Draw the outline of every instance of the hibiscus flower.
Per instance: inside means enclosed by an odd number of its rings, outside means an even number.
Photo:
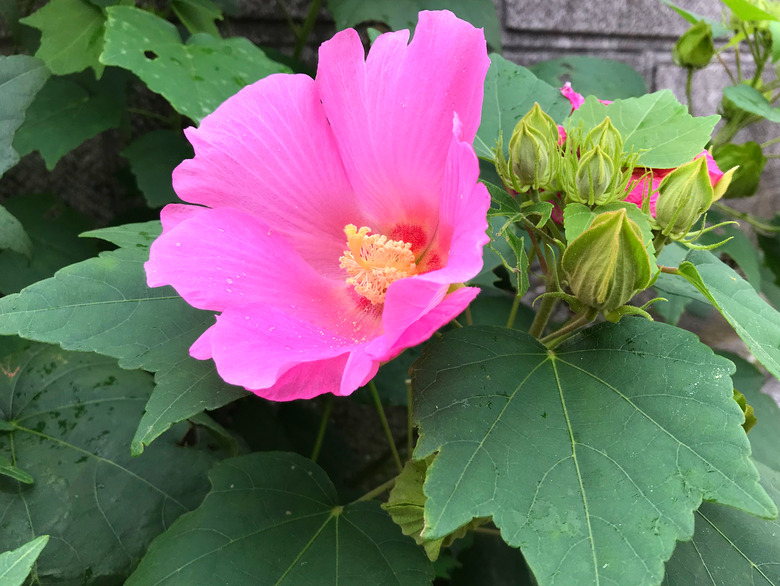
[[[171,285],[191,306],[217,312],[216,321],[192,346],[189,354],[198,359],[213,358],[221,378],[271,400],[286,401],[330,393],[345,396],[371,380],[381,363],[424,341],[465,309],[479,290],[458,285],[479,273],[487,226],[488,192],[478,181],[479,167],[472,145],[480,120],[484,78],[489,64],[483,32],[446,11],[422,12],[411,44],[408,31],[382,34],[366,56],[358,34],[349,28],[320,46],[317,76],[277,74],[246,87],[185,134],[195,149],[195,158],[183,162],[173,173],[173,186],[181,199],[193,205],[171,204],[162,210],[163,234],[153,243],[146,269],[149,286]]]

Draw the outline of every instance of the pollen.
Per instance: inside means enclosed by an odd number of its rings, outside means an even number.
[[[394,281],[416,274],[415,257],[411,250],[411,244],[400,240],[390,240],[384,235],[370,234],[371,230],[367,227],[358,228],[350,223],[344,228],[348,247],[340,258],[340,268],[345,269],[348,275],[347,283],[353,286],[355,291],[375,305],[382,304],[389,286]]]

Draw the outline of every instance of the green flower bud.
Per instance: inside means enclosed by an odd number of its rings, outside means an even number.
[[[685,33],[680,38],[677,42],[673,50],[673,60],[679,66],[698,69],[707,66],[715,53],[712,30],[710,25],[704,21],[700,21],[694,25]]]
[[[515,128],[509,143],[509,153],[508,170],[510,174],[510,183],[517,188],[521,189],[531,187],[535,189],[542,187],[549,187],[554,180],[558,164],[558,129],[554,121],[535,103],[531,111],[519,121]]]
[[[610,312],[625,304],[636,294],[649,286],[652,278],[652,267],[650,258],[644,244],[641,230],[637,224],[628,217],[626,209],[620,209],[599,214],[593,221],[591,225],[569,244],[562,257],[562,268],[574,296],[584,304],[604,312]]]
[[[611,122],[610,118],[606,117],[600,124],[592,129],[587,136],[585,143],[589,145],[601,147],[613,160],[617,160],[622,154],[623,150],[623,140],[619,132]]]
[[[608,202],[613,192],[609,190],[614,176],[614,162],[600,146],[596,146],[581,156],[575,176],[575,193],[569,193],[569,199],[588,205],[601,205]]]
[[[655,223],[664,235],[670,235],[674,238],[684,236],[698,219],[712,204],[714,197],[714,193],[709,176],[705,157],[700,157],[679,167],[663,178],[658,188]]]

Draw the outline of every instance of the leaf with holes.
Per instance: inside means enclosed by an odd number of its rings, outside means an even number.
[[[24,582],[37,558],[48,542],[49,536],[45,535],[37,538],[25,544],[14,550],[0,554],[0,584],[7,586],[21,586]]]
[[[59,344],[65,349],[96,352],[117,358],[121,367],[130,369],[141,368],[154,372],[156,385],[132,443],[133,454],[137,454],[173,424],[207,409],[215,409],[247,394],[245,390],[226,384],[217,374],[213,363],[195,360],[189,356],[188,350],[197,337],[214,321],[213,314],[192,308],[169,287],[149,289],[142,264],[148,259],[148,247],[161,230],[159,221],[98,230],[88,234],[121,244],[122,248],[62,269],[52,278],[34,284],[17,294],[0,299],[0,334],[17,334],[29,339]]]
[[[153,542],[138,568],[126,582],[127,586],[190,584],[281,584],[396,585],[413,586],[431,584],[434,572],[421,549],[397,527],[376,502],[356,502],[343,506],[339,505],[334,487],[322,469],[308,459],[293,453],[265,452],[225,460],[210,473],[212,490],[198,509],[180,519],[167,531]]]
[[[13,56],[0,56],[0,176],[17,163],[19,159],[19,155],[12,145],[15,133],[22,124],[25,118],[25,113],[40,89],[49,77],[49,72],[40,60],[31,57],[20,55]]]
[[[19,21],[41,31],[41,44],[35,56],[45,62],[51,72],[58,75],[64,75],[81,71],[90,67],[94,69],[96,76],[100,77],[103,71],[103,66],[98,59],[103,46],[105,15],[98,7],[86,0],[52,0],[35,12]]]
[[[193,35],[184,45],[174,25],[146,11],[133,7],[116,6],[107,8],[108,20],[106,24],[105,47],[100,57],[101,62],[107,65],[114,65],[130,70],[144,81],[151,90],[164,96],[177,111],[197,122],[210,113],[226,99],[247,85],[271,74],[290,71],[287,67],[269,59],[264,52],[245,38],[217,39],[204,33]]]
[[[571,106],[568,100],[561,95],[560,91],[537,78],[532,72],[505,59],[499,55],[492,53],[490,67],[487,73],[484,86],[485,90],[480,125],[475,139],[474,146],[478,156],[490,160],[494,158],[493,150],[500,135],[503,136],[504,150],[508,147],[509,140],[518,121],[529,112],[535,103],[539,103],[540,107],[556,121],[561,121],[569,114]]]
[[[153,385],[151,376],[141,371],[122,371],[113,359],[91,354],[67,352],[55,346],[26,342],[14,337],[0,338],[0,418],[13,425],[13,431],[0,433],[0,455],[27,470],[36,480],[31,487],[0,475],[0,550],[16,548],[34,536],[46,533],[53,538],[37,562],[37,574],[42,584],[96,582],[119,583],[141,557],[152,538],[166,529],[179,515],[197,506],[207,490],[206,473],[216,459],[203,451],[177,445],[186,429],[162,438],[140,458],[132,458],[127,447]]]
[[[439,452],[426,477],[425,537],[435,540],[476,517],[491,516],[508,544],[521,548],[540,585],[608,583],[637,586],[658,584],[677,540],[689,539],[693,535],[694,513],[704,498],[734,506],[754,514],[772,518],[778,511],[760,484],[742,425],[743,413],[732,397],[731,363],[715,355],[690,332],[640,318],[624,318],[617,324],[605,323],[592,327],[550,351],[527,334],[495,328],[465,328],[445,335],[443,341],[430,345],[412,372],[416,398],[414,413],[421,432],[415,459]]]
[[[702,151],[709,139],[720,116],[694,117],[689,114],[686,106],[679,103],[669,89],[635,98],[616,100],[610,105],[601,104],[594,96],[586,98],[585,103],[570,116],[569,127],[583,123],[586,131],[600,124],[608,115],[623,138],[625,150],[639,153],[638,165],[655,168],[673,168],[691,160]]]

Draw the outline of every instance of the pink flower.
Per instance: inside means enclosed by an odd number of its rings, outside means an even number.
[[[171,204],[162,210],[163,234],[153,243],[146,269],[149,286],[172,285],[184,299],[197,308],[219,312],[215,323],[189,349],[197,359],[213,358],[223,379],[269,399],[283,401],[331,393],[345,396],[370,380],[383,362],[420,343],[464,310],[479,290],[451,287],[472,277],[481,269],[489,195],[478,181],[479,167],[472,145],[480,120],[484,78],[489,64],[483,32],[447,12],[422,12],[411,44],[407,30],[380,35],[366,58],[357,32],[346,29],[321,46],[316,80],[303,75],[273,75],[243,89],[204,119],[199,128],[184,131],[195,149],[195,159],[185,160],[173,173],[176,194],[193,205]]]

